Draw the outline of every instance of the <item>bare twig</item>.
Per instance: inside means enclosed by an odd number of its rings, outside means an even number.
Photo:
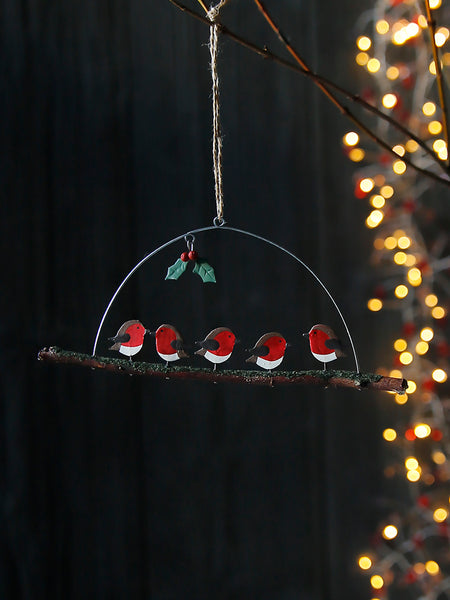
[[[361,390],[366,389],[399,393],[404,393],[407,385],[407,380],[370,374],[359,374],[355,372],[330,370],[326,371],[282,371],[274,373],[245,370],[217,370],[186,367],[166,367],[161,364],[154,364],[139,362],[131,362],[127,360],[93,356],[62,350],[55,347],[42,348],[38,354],[38,360],[56,364],[69,364],[121,374],[146,376],[165,379],[186,380],[193,380],[217,383],[232,383],[271,386],[272,387],[283,384],[297,385],[302,384],[326,387],[331,386]]]
[[[234,33],[222,24],[216,23],[222,33],[237,43],[261,56],[285,67],[305,75],[324,87],[333,89],[347,98],[386,121],[405,135],[416,141],[430,156],[444,172],[443,177],[427,169],[421,168],[405,157],[400,157],[392,150],[391,146],[378,137],[370,128],[366,126],[346,107],[333,96],[336,103],[340,104],[339,110],[358,127],[362,130],[378,145],[382,147],[393,156],[427,177],[433,180],[450,187],[450,179],[447,174],[445,167],[432,150],[417,136],[388,115],[384,113],[361,98],[322,76],[298,64],[294,64],[273,53],[266,48],[262,48]],[[202,16],[175,0],[169,0],[174,6],[210,27],[211,21],[207,18]]]
[[[447,157],[446,164],[449,165],[449,137],[448,124],[446,100],[444,89],[441,65],[437,49],[435,38],[435,20],[432,18],[429,0],[425,0],[425,4],[428,28],[435,67],[438,93],[442,116],[443,134],[447,149]]]

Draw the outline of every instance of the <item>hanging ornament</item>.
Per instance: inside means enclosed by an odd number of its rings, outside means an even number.
[[[268,239],[245,230],[227,226],[224,217],[222,162],[222,140],[220,114],[219,80],[217,66],[218,44],[220,28],[216,20],[227,0],[222,0],[209,10],[210,34],[209,48],[211,57],[212,97],[212,158],[215,187],[215,215],[212,226],[193,229],[168,241],[148,254],[129,271],[112,296],[102,316],[96,335],[91,356],[61,351],[55,348],[41,350],[40,359],[71,363],[123,373],[148,375],[167,378],[200,379],[271,385],[278,384],[311,383],[326,386],[333,385],[358,389],[374,389],[394,391],[403,393],[408,383],[403,379],[372,374],[362,374],[350,330],[333,296],[325,285],[309,266],[287,249]],[[204,283],[216,283],[215,270],[206,259],[199,256],[194,246],[196,235],[214,231],[219,236],[227,234],[243,236],[263,243],[293,260],[307,272],[326,294],[339,315],[348,338],[355,364],[355,371],[279,371],[275,376],[271,371],[280,365],[284,358],[287,345],[285,338],[277,331],[264,334],[254,345],[246,362],[255,364],[265,370],[216,371],[217,365],[228,361],[232,356],[237,341],[234,333],[228,327],[216,327],[199,343],[200,349],[194,352],[214,365],[213,370],[189,366],[177,367],[168,365],[188,356],[179,331],[172,325],[164,323],[154,332],[157,354],[166,364],[131,363],[131,357],[142,348],[144,335],[149,332],[137,321],[126,321],[112,340],[115,344],[110,348],[129,357],[130,361],[125,361],[96,356],[105,321],[120,292],[135,273],[148,261],[161,251],[174,244],[184,240],[188,248],[167,269],[166,280],[178,280],[192,264],[192,273],[199,276]],[[315,328],[326,328],[320,333],[328,336],[327,345],[315,354],[324,364],[344,354],[338,345],[337,338],[329,328],[319,325]],[[139,325],[139,335],[134,331]]]

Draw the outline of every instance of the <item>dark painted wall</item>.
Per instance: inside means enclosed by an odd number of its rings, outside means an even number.
[[[306,388],[267,389],[124,378],[97,372],[38,364],[35,353],[46,344],[90,353],[102,312],[124,274],[150,250],[192,228],[210,225],[215,214],[211,160],[211,114],[206,28],[164,1],[85,0],[54,2],[4,0],[1,24],[2,66],[1,184],[3,261],[1,370],[2,424],[1,598],[13,599],[87,598],[206,599],[341,599],[363,594],[353,561],[377,520],[371,503],[379,485],[377,399],[371,394]],[[220,62],[224,155],[225,217],[229,224],[264,235],[299,255],[330,286],[352,330],[364,371],[377,368],[376,333],[364,307],[370,238],[363,230],[364,211],[352,196],[351,166],[340,151],[340,138],[349,126],[306,79],[258,57],[228,40],[222,40]],[[325,294],[295,262],[269,246],[225,231],[198,235],[197,248],[216,267],[217,285],[204,285],[191,274],[175,282],[164,282],[165,271],[185,247],[181,242],[159,253],[127,285],[106,320],[98,352],[108,354],[106,339],[128,318],[140,318],[149,329],[164,321],[176,323],[191,343],[216,326],[229,323],[243,343],[229,364],[240,368],[244,352],[263,332],[279,328],[293,344],[284,363],[287,368],[316,368],[301,334],[317,321],[329,322],[344,336],[343,326]],[[328,2],[269,2],[280,23],[313,68],[355,89],[359,86],[352,65],[353,24],[363,7],[350,1]],[[280,53],[284,52],[250,1],[234,1],[224,10],[223,20],[239,33]],[[139,357],[152,362],[156,355],[149,341]],[[353,369],[350,357],[340,366]]]

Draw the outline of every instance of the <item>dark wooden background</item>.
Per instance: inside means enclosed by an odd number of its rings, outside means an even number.
[[[60,2],[4,0],[1,21],[1,166],[3,270],[1,336],[1,599],[183,599],[334,600],[369,597],[354,561],[375,528],[381,474],[379,409],[384,398],[369,393],[301,388],[265,389],[127,378],[73,368],[39,365],[35,354],[47,344],[90,353],[102,312],[123,275],[149,251],[192,228],[210,225],[215,214],[211,160],[211,120],[208,30],[164,0],[64,0]],[[350,127],[305,78],[262,59],[226,39],[221,41],[220,65],[224,153],[225,217],[229,224],[266,236],[300,256],[329,285],[349,323],[365,372],[377,368],[387,333],[366,309],[371,234],[363,226],[367,208],[353,197],[352,167],[341,151],[340,138]],[[218,325],[230,325],[242,341],[229,366],[242,367],[244,352],[263,332],[279,328],[293,345],[285,359],[286,368],[318,368],[300,334],[316,322],[328,322],[344,337],[343,327],[325,294],[297,264],[268,246],[227,232],[211,232],[197,237],[197,249],[215,266],[218,285],[206,285],[189,273],[177,282],[164,282],[165,271],[184,249],[183,242],[164,250],[130,281],[107,318],[98,353],[107,353],[107,340],[127,318],[140,318],[149,329],[173,321],[191,343]],[[353,62],[354,24],[365,3],[267,1],[279,23],[312,67],[357,91],[360,85]],[[244,36],[279,53],[283,51],[250,0],[231,0],[222,21]],[[152,362],[157,357],[149,340],[139,357]],[[350,358],[341,361],[342,368],[354,368]]]

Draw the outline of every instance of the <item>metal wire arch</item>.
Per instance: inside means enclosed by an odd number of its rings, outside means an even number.
[[[223,220],[218,224],[215,220],[214,225],[200,228],[188,231],[170,240],[157,248],[148,254],[132,268],[122,281],[111,298],[104,312],[99,325],[95,339],[91,356],[95,356],[98,342],[104,322],[113,304],[121,290],[136,271],[146,262],[158,253],[167,247],[183,239],[187,236],[208,231],[217,230],[228,231],[240,234],[263,242],[278,249],[292,258],[307,270],[326,293],[334,306],[344,326],[347,336],[349,340],[355,362],[356,372],[360,374],[360,369],[354,343],[349,328],[341,311],[333,296],[325,285],[311,268],[298,257],[287,249],[276,243],[255,233],[225,225]]]

